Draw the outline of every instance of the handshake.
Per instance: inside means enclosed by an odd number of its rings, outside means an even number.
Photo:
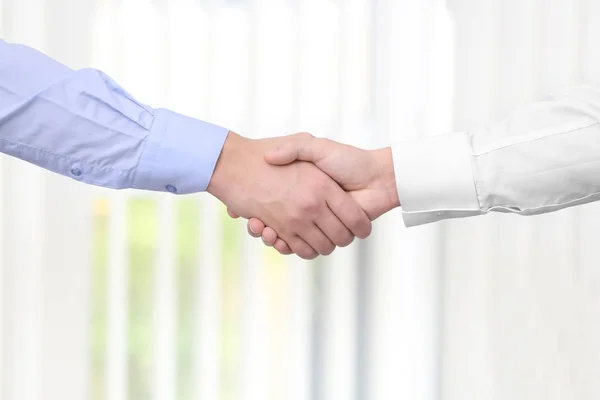
[[[282,254],[295,254],[305,259],[312,259],[318,256],[331,254],[337,246],[343,247],[352,243],[355,237],[366,238],[371,234],[371,222],[388,211],[400,205],[397,192],[391,148],[369,151],[342,144],[326,139],[316,138],[306,132],[285,137],[252,140],[230,132],[223,148],[207,190],[227,206],[229,215],[234,218],[242,217],[248,219],[248,232],[255,237],[261,237],[266,244],[273,247]]]

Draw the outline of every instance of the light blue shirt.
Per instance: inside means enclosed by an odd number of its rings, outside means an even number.
[[[206,190],[221,150],[228,133],[227,129],[181,115],[166,109],[154,109],[137,101],[109,77],[100,71],[92,69],[74,71],[39,52],[26,46],[10,44],[0,40],[0,151],[44,168],[86,183],[116,189],[131,188],[185,194]]]

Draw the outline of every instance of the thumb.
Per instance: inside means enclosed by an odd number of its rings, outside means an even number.
[[[318,155],[322,152],[319,146],[321,142],[320,140],[312,137],[308,138],[302,137],[303,138],[291,139],[284,144],[272,150],[268,151],[265,155],[265,161],[273,165],[286,165],[296,161],[305,161],[315,163],[319,161],[321,157]]]
[[[286,165],[291,163],[299,159],[299,152],[298,143],[287,143],[266,152],[264,157],[266,162],[273,165]]]

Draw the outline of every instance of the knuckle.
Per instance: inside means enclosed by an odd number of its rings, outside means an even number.
[[[372,228],[371,221],[359,212],[358,211],[353,213],[349,217],[349,222],[352,231],[360,231],[360,238],[364,238],[370,235]]]
[[[322,154],[328,152],[325,150],[329,149],[332,149],[337,143],[330,139],[326,138],[315,138],[313,142],[313,147],[317,149],[318,149],[318,153]]]
[[[334,245],[328,245],[321,253],[321,255],[323,255],[327,256],[333,253],[333,252],[336,248],[336,246]]]
[[[282,231],[281,233],[285,235],[297,231],[304,222],[305,219],[303,213],[299,211],[296,212],[291,214],[288,219],[289,222]]]
[[[310,259],[310,253],[308,251],[304,250],[298,250],[300,251],[296,251],[296,253],[300,258],[305,259]]]
[[[354,211],[348,215],[348,221],[352,228],[356,228],[362,224],[363,219],[359,212],[358,211]]]
[[[309,247],[302,246],[296,250],[296,254],[302,259],[311,260],[317,257],[318,255],[316,251]]]
[[[317,213],[321,210],[321,203],[315,198],[307,198],[302,201],[300,208],[301,206],[301,211],[305,214],[309,215],[313,215]]]
[[[343,232],[340,236],[340,238],[336,244],[337,245],[341,247],[345,247],[349,245],[353,242],[355,237],[349,232]]]
[[[295,136],[301,139],[308,139],[313,138],[315,137],[311,134],[307,132],[300,132],[296,134],[295,135]]]
[[[316,138],[317,144],[317,145],[322,146],[327,146],[333,143],[334,142],[330,139],[326,138]]]
[[[367,218],[365,219],[364,228],[364,233],[363,238],[365,238],[371,235],[372,231],[372,222]]]
[[[273,247],[282,255],[289,255],[290,253],[285,247],[275,246]]]
[[[274,244],[273,248],[274,247],[279,253],[286,255],[284,254],[289,254],[289,250],[287,244],[285,243],[280,239],[278,239]]]

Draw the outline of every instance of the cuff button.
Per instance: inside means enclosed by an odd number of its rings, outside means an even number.
[[[168,192],[175,194],[177,193],[177,188],[175,186],[168,184],[170,185],[166,185],[165,188]]]
[[[78,177],[82,175],[82,171],[78,168],[72,168],[70,171],[72,175]]]

